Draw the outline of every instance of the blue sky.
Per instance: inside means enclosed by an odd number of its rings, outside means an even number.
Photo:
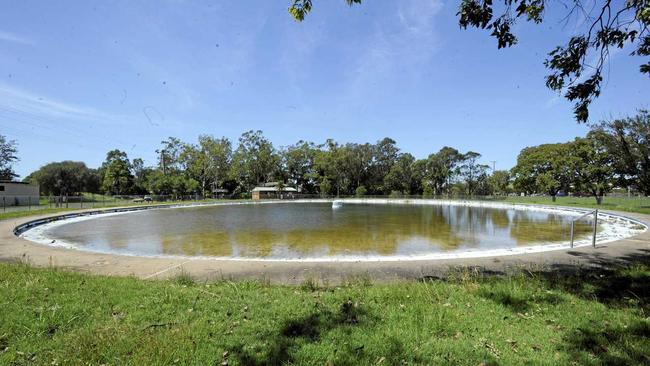
[[[155,151],[161,140],[171,135],[193,143],[199,134],[223,135],[235,141],[244,130],[259,129],[278,147],[304,140],[322,142],[329,137],[341,142],[373,142],[387,136],[394,138],[402,149],[422,158],[446,145],[482,153],[484,162],[496,161],[497,168],[511,168],[522,147],[548,142],[565,141],[584,134],[587,128],[573,121],[570,103],[544,87],[544,55],[582,26],[578,19],[565,24],[558,21],[561,13],[547,12],[548,22],[542,25],[518,23],[519,46],[499,51],[487,31],[459,30],[456,14],[459,0],[368,1],[351,9],[342,1],[315,0],[314,12],[302,23],[296,23],[286,14],[290,0],[256,1],[55,1],[2,1],[0,15],[0,133],[18,141],[20,161],[15,167],[22,177],[49,161],[82,160],[92,167],[100,166],[108,150],[118,148],[155,165]],[[629,115],[640,107],[649,108],[648,79],[637,72],[642,59],[628,56],[626,50],[614,54],[607,67],[606,87],[591,111],[593,120]]]

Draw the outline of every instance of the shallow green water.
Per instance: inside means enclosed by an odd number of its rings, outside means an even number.
[[[97,218],[71,223],[48,229],[47,235],[88,249],[150,255],[168,254],[175,255],[196,255],[225,257],[308,258],[335,256],[420,255],[457,250],[509,248],[547,242],[569,241],[570,217],[552,213],[505,209],[447,206],[375,205],[346,204],[333,210],[331,203],[278,203],[274,204],[217,206],[151,210]],[[589,233],[589,226],[585,223],[577,225],[578,238]]]

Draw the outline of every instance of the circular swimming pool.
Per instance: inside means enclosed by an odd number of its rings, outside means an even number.
[[[45,223],[23,231],[19,236],[45,244],[98,252],[143,256],[181,256],[244,260],[333,261],[425,259],[469,257],[522,253],[567,248],[569,243],[571,222],[584,211],[576,210],[486,202],[426,200],[359,200],[331,201],[326,200],[253,202],[158,208],[77,216]],[[597,237],[598,242],[615,240],[634,235],[646,229],[641,223],[616,215],[600,215]],[[589,219],[575,222],[575,245],[590,245],[593,230]]]

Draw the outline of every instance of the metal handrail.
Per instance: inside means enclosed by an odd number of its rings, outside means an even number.
[[[571,224],[570,243],[570,247],[573,248],[574,246],[574,234],[575,222],[593,214],[593,220],[592,247],[596,248],[597,219],[598,221],[598,209],[591,211],[586,213],[572,220]]]

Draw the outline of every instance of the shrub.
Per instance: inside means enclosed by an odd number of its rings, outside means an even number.
[[[402,193],[400,191],[394,190],[389,194],[390,199],[391,198],[400,198],[402,197]]]
[[[423,197],[428,198],[429,198],[434,196],[434,192],[432,187],[426,184],[423,190]]]

